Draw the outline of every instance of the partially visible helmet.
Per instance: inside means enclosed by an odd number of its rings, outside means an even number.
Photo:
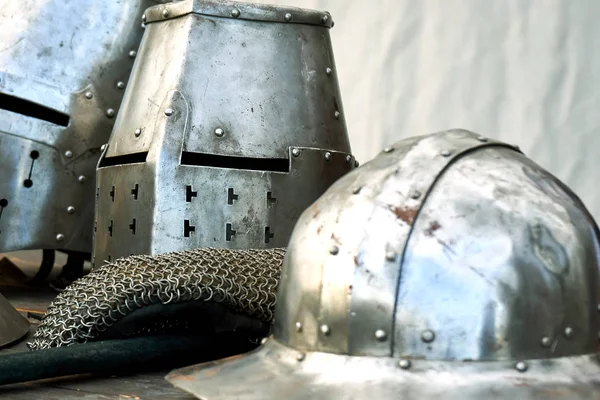
[[[5,297],[0,294],[0,348],[14,342],[26,335],[29,330],[29,321],[21,315],[8,301]]]
[[[0,252],[28,249],[63,249],[90,253],[92,249],[95,168],[100,154],[100,146],[108,140],[122,98],[144,29],[140,19],[145,9],[158,1],[147,0],[113,1],[83,0],[23,0],[3,2],[0,8],[0,125]]]
[[[133,254],[153,255],[194,248],[272,248],[285,246],[300,213],[339,178],[354,167],[355,161],[350,151],[329,31],[333,24],[329,13],[294,8],[209,0],[187,0],[149,8],[145,14],[146,32],[113,133],[99,164],[94,255],[95,265]]]
[[[599,229],[581,201],[560,181],[512,147],[461,129],[401,140],[368,163],[343,177],[303,213],[293,232],[283,268],[276,309],[273,336],[258,350],[230,361],[220,361],[177,371],[167,378],[176,385],[204,399],[392,399],[483,399],[596,398],[600,377],[597,348],[599,325]]]

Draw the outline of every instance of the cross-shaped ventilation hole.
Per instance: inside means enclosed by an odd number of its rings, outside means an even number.
[[[186,185],[186,202],[191,202],[194,197],[197,197],[197,192],[195,191],[193,191],[193,189],[191,185]]]
[[[232,241],[232,236],[234,236],[236,235],[236,231],[232,229],[232,225],[231,223],[227,223],[226,226],[226,241]]]
[[[270,241],[273,237],[274,239],[274,233],[271,232],[270,227],[265,227],[265,243],[270,243]]]
[[[191,232],[195,232],[196,229],[195,226],[191,225],[189,220],[184,220],[184,237],[190,237]]]
[[[138,199],[139,185],[137,184],[135,184],[135,186],[131,191],[132,197],[133,195],[134,200],[136,200]]]
[[[131,224],[129,224],[129,228],[132,232],[133,235],[137,234],[136,233],[136,220],[135,218],[133,219]]]
[[[236,199],[237,201],[239,197],[238,195],[234,193],[234,189],[232,188],[228,188],[228,204],[231,205],[233,204]]]
[[[276,198],[272,196],[272,192],[267,192],[267,205],[269,208],[274,206],[277,202],[277,198]]]

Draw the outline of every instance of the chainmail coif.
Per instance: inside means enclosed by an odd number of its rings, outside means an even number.
[[[98,268],[69,286],[52,302],[28,346],[33,350],[77,344],[96,339],[108,328],[130,313],[145,306],[159,303],[166,304],[201,300],[221,303],[234,311],[268,322],[272,320],[285,249],[251,250],[234,250],[209,248],[163,254],[158,256],[132,256],[120,259]]]

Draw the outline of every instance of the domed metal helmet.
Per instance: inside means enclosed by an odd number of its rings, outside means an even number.
[[[158,1],[146,0],[122,1],[70,0],[66,1],[25,0],[16,2],[5,2],[0,9],[0,124],[0,252],[28,249],[61,249],[92,253],[94,182],[95,168],[100,155],[100,146],[108,140],[143,32],[140,19],[145,9]]]
[[[301,212],[339,178],[354,167],[355,161],[351,155],[329,33],[333,24],[330,14],[294,8],[240,3],[228,1],[187,0],[149,8],[145,14],[146,32],[114,131],[99,163],[94,258],[95,265],[133,254],[157,254],[195,248],[272,248],[286,246],[294,224]]]
[[[596,398],[600,377],[597,348],[599,323],[598,228],[582,203],[564,184],[513,148],[466,131],[454,130],[402,140],[368,163],[341,179],[303,213],[295,228],[284,263],[277,303],[273,336],[261,348],[245,356],[175,371],[168,378],[172,383],[204,399],[352,399],[367,398],[438,399],[535,399],[550,396],[572,399]]]

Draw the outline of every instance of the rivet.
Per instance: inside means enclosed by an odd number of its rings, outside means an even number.
[[[330,160],[332,155],[331,154],[330,152],[325,152],[324,157],[326,161],[329,161]]]
[[[145,29],[146,25],[145,23],[142,23],[141,26],[142,29]]]
[[[323,14],[322,19],[323,24],[326,24],[328,22],[329,18],[329,16],[328,15],[324,15]]]
[[[375,331],[375,338],[379,341],[385,341],[387,337],[387,336],[386,332],[380,329],[379,329]]]
[[[339,111],[335,111],[334,116],[337,120],[338,119],[340,118],[340,113]]]
[[[564,335],[568,338],[572,337],[573,333],[573,329],[570,327],[566,327],[564,331]]]
[[[357,187],[353,189],[352,192],[353,194],[357,194],[360,193],[361,189],[361,187]]]
[[[106,116],[109,118],[113,118],[115,116],[115,112],[114,109],[110,108],[106,110]]]
[[[329,335],[331,331],[329,326],[325,324],[324,324],[320,326],[320,330],[325,336],[329,336]]]
[[[439,153],[444,157],[448,157],[452,154],[451,151],[447,150],[443,150]]]
[[[395,261],[397,256],[397,254],[396,253],[392,251],[388,251],[387,253],[386,251],[386,260],[389,261]]]
[[[86,181],[86,177],[84,175],[80,175],[78,178],[78,182],[80,183],[84,183]]]
[[[261,345],[263,345],[267,343],[268,339],[269,338],[265,337],[261,340]]]
[[[144,22],[145,23],[147,19],[146,14],[143,14],[142,17],[142,22]]]
[[[417,200],[415,199],[419,199],[421,196],[421,192],[417,190],[416,190],[411,193],[411,198]]]
[[[292,14],[290,13],[286,13],[284,17],[284,18],[286,22],[290,22],[292,19]]]
[[[410,368],[412,364],[410,360],[405,359],[401,359],[398,364],[400,368],[405,369],[410,369]]]
[[[544,347],[549,347],[551,345],[552,341],[549,337],[544,336],[541,340],[541,345]]]
[[[383,149],[384,153],[390,153],[394,151],[394,148],[392,147],[387,147]]]
[[[305,353],[298,353],[296,357],[296,358],[298,362],[302,362],[305,358]]]
[[[598,305],[597,306],[597,311],[600,312],[600,304]]]
[[[423,342],[430,343],[434,341],[435,337],[435,333],[431,330],[426,330],[422,332],[421,337]]]
[[[162,13],[163,17],[166,18],[169,16],[169,11],[168,9],[164,9]]]
[[[327,69],[326,67],[326,73],[329,77],[332,73],[332,69],[328,67]]]
[[[301,332],[302,330],[302,324],[301,322],[297,322],[296,321],[295,326],[297,332]]]
[[[234,18],[238,18],[240,16],[240,12],[239,10],[234,8],[231,12],[231,14]]]
[[[56,240],[60,242],[64,240],[65,236],[62,234],[60,233],[56,235]]]
[[[108,144],[103,144],[100,149],[102,150],[100,151],[104,151],[106,149],[107,145]]]
[[[216,128],[214,132],[214,134],[218,137],[223,137],[224,135],[224,130],[221,128]]]
[[[292,150],[292,154],[295,158],[296,157],[300,156],[301,152],[299,149],[295,148],[293,149]]]
[[[339,252],[339,248],[336,246],[332,246],[332,248],[330,250],[330,254],[335,255],[337,255]]]
[[[73,214],[75,212],[75,208],[73,206],[69,206],[67,207],[67,211],[69,214]]]
[[[168,108],[166,109],[165,109],[164,113],[166,116],[170,116],[173,115],[174,111],[172,108]]]
[[[137,54],[138,53],[134,50],[130,50],[132,51],[129,51],[129,57],[131,58],[135,58]]]
[[[134,132],[134,134],[137,138],[138,137],[141,135],[142,131],[140,128],[136,128]]]
[[[345,158],[346,163],[349,164],[350,164],[352,160],[352,156],[351,155],[347,155]]]
[[[486,142],[489,140],[486,137],[480,136],[476,139],[479,140],[481,142]]]
[[[515,369],[519,372],[523,372],[527,371],[528,367],[528,365],[526,362],[520,361],[515,364]]]
[[[360,164],[359,163],[356,159],[355,161],[355,167],[359,167]]]
[[[88,99],[92,99],[93,97],[93,93],[89,91],[85,93],[85,97]]]
[[[66,158],[71,158],[73,155],[72,151],[68,150],[64,152],[64,154]]]
[[[116,85],[118,89],[124,89],[125,87],[125,83],[121,81],[118,81]]]

